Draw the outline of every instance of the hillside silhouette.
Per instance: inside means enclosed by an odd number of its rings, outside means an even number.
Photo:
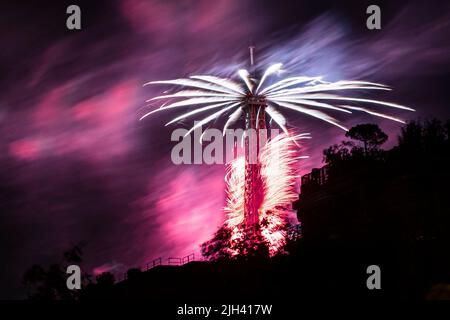
[[[389,150],[383,150],[382,146],[388,137],[376,124],[362,124],[354,127],[345,135],[348,139],[324,150],[324,166],[302,177],[299,199],[294,204],[301,224],[289,235],[284,254],[269,258],[264,254],[257,253],[239,257],[222,256],[215,261],[193,261],[180,266],[159,265],[146,271],[130,269],[125,280],[116,282],[113,274],[105,273],[97,276],[96,282],[86,280],[79,295],[62,296],[47,294],[52,283],[43,279],[42,267],[34,266],[40,275],[41,295],[31,294],[29,298],[48,299],[66,298],[84,300],[113,299],[146,299],[180,301],[237,301],[241,299],[293,299],[312,298],[437,299],[450,298],[448,286],[450,282],[450,201],[448,183],[450,176],[450,120],[444,123],[434,120],[413,121],[403,127],[396,146]],[[366,286],[367,267],[374,264],[380,266],[382,274],[382,290],[368,290]],[[27,285],[33,288],[33,272],[27,271]],[[203,250],[205,256],[216,254],[220,248],[212,250]],[[219,232],[214,240],[221,240]]]

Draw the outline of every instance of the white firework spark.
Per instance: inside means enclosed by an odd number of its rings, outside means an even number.
[[[298,175],[298,167],[294,165],[298,159],[306,157],[300,155],[297,145],[298,140],[311,138],[308,133],[302,134],[283,133],[270,140],[261,150],[259,157],[264,188],[264,198],[259,211],[259,220],[262,236],[268,245],[271,256],[275,254],[283,247],[285,240],[285,232],[283,228],[290,212],[292,212],[291,204],[298,196],[294,186]],[[235,159],[229,164],[225,178],[227,198],[224,210],[226,217],[225,226],[231,230],[231,242],[245,236],[241,227],[244,223],[245,157],[240,157]],[[232,256],[238,252],[231,252]]]
[[[345,80],[334,82],[328,82],[319,77],[300,76],[287,78],[270,85],[264,87],[267,79],[281,70],[282,64],[278,63],[268,67],[259,81],[251,78],[250,73],[244,69],[237,71],[242,82],[238,82],[228,79],[207,75],[195,75],[190,78],[149,82],[143,85],[158,84],[175,85],[187,88],[174,93],[161,95],[148,100],[146,102],[165,101],[163,105],[143,115],[141,120],[156,112],[194,107],[196,109],[188,111],[168,122],[167,125],[198,114],[220,108],[201,120],[200,125],[206,124],[227,113],[231,113],[224,127],[224,131],[244,113],[238,110],[244,109],[249,98],[265,99],[268,106],[265,111],[286,134],[286,119],[281,111],[287,109],[327,122],[346,131],[348,129],[325,111],[333,111],[347,114],[351,114],[356,111],[399,122],[403,122],[403,120],[384,113],[378,110],[373,110],[360,106],[360,104],[393,108],[414,111],[414,109],[394,103],[379,100],[359,98],[336,94],[343,91],[354,90],[391,90],[388,86],[374,82]],[[197,123],[189,132],[199,127]],[[357,105],[347,105],[352,103]]]

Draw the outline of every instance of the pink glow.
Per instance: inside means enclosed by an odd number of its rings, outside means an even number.
[[[25,139],[20,139],[22,140],[17,140],[9,144],[9,153],[14,157],[21,160],[31,160],[35,158],[39,152],[39,145],[38,141]]]
[[[50,156],[61,156],[74,153],[93,161],[100,161],[107,160],[111,157],[123,154],[129,151],[132,147],[127,137],[131,125],[136,119],[135,109],[136,91],[139,85],[133,81],[117,84],[108,92],[77,103],[71,107],[69,98],[75,87],[67,85],[57,87],[45,95],[30,114],[20,115],[21,121],[28,124],[25,138],[10,142],[10,155],[19,159],[42,158]]]
[[[112,272],[112,273],[123,270],[124,266],[122,264],[114,263],[116,262],[112,262],[110,263],[106,263],[100,266],[93,268],[92,273],[96,276],[106,272]]]

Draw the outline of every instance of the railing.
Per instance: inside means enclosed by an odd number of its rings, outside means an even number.
[[[148,270],[159,265],[162,265],[162,258],[160,257],[156,259],[155,259],[152,261],[146,264],[146,270]]]
[[[145,268],[139,268],[146,271],[151,269],[157,266],[181,266],[190,262],[195,261],[203,261],[203,259],[195,259],[195,255],[196,254],[192,253],[188,255],[180,258],[178,257],[170,257],[165,260],[168,262],[164,263],[163,262],[165,261],[161,257],[155,259],[147,263],[146,262]],[[119,276],[118,281],[126,280],[127,278],[127,273],[125,273],[121,276]]]
[[[171,266],[172,265],[181,265],[182,263],[182,258],[177,258],[169,257],[167,260],[167,265]]]
[[[185,264],[195,260],[195,258],[194,253],[191,254],[186,256],[182,258],[182,264]]]
[[[181,257],[170,257],[165,260],[167,261],[164,265],[163,260],[161,257],[154,260],[146,264],[147,267],[146,270],[152,269],[152,268],[160,265],[173,266],[180,266],[193,261],[202,261],[202,259],[195,259],[195,255],[196,254],[192,253],[188,255],[180,258]]]

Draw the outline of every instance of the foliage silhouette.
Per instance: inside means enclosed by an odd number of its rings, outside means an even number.
[[[142,274],[142,273],[141,269],[137,268],[132,268],[127,271],[127,279],[131,281],[134,281],[139,280],[139,279]]]
[[[202,255],[207,259],[211,261],[220,261],[232,259],[263,259],[269,257],[269,247],[265,240],[261,235],[258,227],[247,228],[243,225],[239,228],[243,234],[236,239],[231,239],[232,231],[227,227],[222,225],[215,234],[212,239],[202,244],[201,249]]]
[[[381,130],[378,125],[374,124],[359,124],[353,127],[347,132],[346,132],[345,136],[355,140],[362,141],[363,145],[364,154],[367,156],[369,152],[376,150],[380,146],[387,141],[388,137],[386,133]]]
[[[72,247],[63,253],[62,260],[58,263],[51,264],[47,269],[39,265],[33,265],[24,273],[22,282],[26,289],[27,297],[32,300],[75,300],[79,298],[79,290],[69,290],[66,283],[67,277],[66,268],[72,264],[80,264],[82,261],[82,248],[83,244]],[[82,281],[84,285],[90,282],[90,274],[82,274]]]
[[[371,126],[373,132],[377,132],[372,139],[370,134],[363,136],[359,133],[355,133],[357,126],[349,131],[348,136],[362,141],[366,148],[345,141],[324,150],[325,170],[320,171],[324,176],[320,184],[302,185],[302,192],[296,205],[299,219],[302,223],[302,240],[307,246],[318,245],[338,245],[342,248],[361,247],[382,248],[393,253],[385,263],[399,270],[399,282],[412,293],[401,292],[405,295],[415,294],[420,297],[435,281],[449,281],[450,259],[446,252],[450,246],[450,204],[448,196],[450,173],[450,146],[449,121],[443,123],[433,118],[432,120],[413,121],[406,124],[401,130],[398,140],[398,145],[387,151],[380,149],[380,144],[387,139],[375,126]]]
[[[113,286],[115,282],[115,278],[113,274],[109,272],[104,272],[102,273],[96,277],[97,286],[107,288]]]

